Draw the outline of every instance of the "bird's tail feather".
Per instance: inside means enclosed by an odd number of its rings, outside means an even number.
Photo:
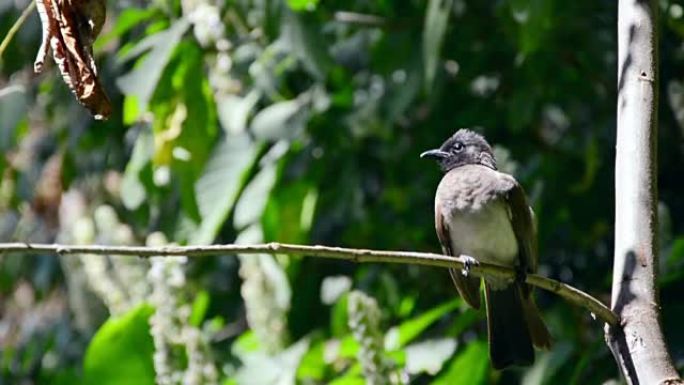
[[[512,284],[500,290],[491,289],[489,284],[485,284],[485,290],[487,306],[488,329],[490,349],[490,357],[494,368],[501,369],[511,365],[524,366],[532,365],[534,359],[534,351],[527,321],[528,321],[523,304],[522,292],[517,284]]]

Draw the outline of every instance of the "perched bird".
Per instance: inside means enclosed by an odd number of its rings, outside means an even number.
[[[466,129],[460,129],[439,148],[421,153],[421,158],[435,159],[445,174],[437,189],[435,200],[435,224],[438,237],[445,255],[462,256],[472,263],[484,262],[516,269],[520,274],[533,273],[537,270],[538,259],[536,245],[537,239],[533,213],[528,204],[524,190],[512,176],[498,171],[491,147],[481,135]],[[486,276],[484,285],[489,341],[490,357],[494,368],[501,369],[511,365],[525,366],[534,363],[534,346],[541,348],[550,348],[551,337],[534,302],[531,287],[518,278],[514,281]],[[467,275],[467,270],[450,269],[450,274],[457,289],[466,302],[476,309],[480,307],[480,278]]]

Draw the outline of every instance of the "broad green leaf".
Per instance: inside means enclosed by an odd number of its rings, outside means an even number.
[[[464,350],[456,355],[445,371],[436,378],[430,385],[471,385],[486,384],[489,364],[488,349],[486,343],[476,340],[466,345]]]
[[[192,238],[190,243],[197,244],[206,244],[211,243],[233,207],[239,191],[244,182],[245,176],[255,159],[258,147],[246,133],[227,137],[217,145],[207,163],[201,176],[195,185],[195,194],[202,220],[199,228]]]
[[[173,58],[159,84],[150,103],[150,110],[154,113],[155,151],[154,162],[157,167],[170,168],[180,190],[181,203],[184,213],[199,223],[201,218],[194,187],[202,172],[211,151],[215,147],[218,131],[213,93],[204,74],[204,68],[201,49],[195,44],[185,41],[179,44]]]
[[[145,9],[139,8],[127,8],[117,15],[116,23],[110,32],[104,35],[101,35],[96,41],[94,47],[96,51],[100,50],[114,38],[122,36],[133,28],[150,19],[159,11],[153,7],[150,7]]]
[[[306,352],[301,361],[297,370],[297,379],[301,381],[312,381],[310,380],[322,381],[324,377],[329,364],[325,362],[326,342],[322,341],[315,344]]]
[[[259,91],[253,90],[243,97],[235,95],[224,95],[220,94],[216,96],[216,102],[218,117],[222,127],[227,134],[238,134],[243,132],[246,128],[249,115],[252,111],[259,100]]]
[[[238,384],[263,385],[295,385],[297,369],[302,358],[308,349],[310,343],[306,338],[292,345],[284,351],[274,356],[268,355],[262,352],[257,352],[243,356],[242,358],[244,366],[239,369],[235,377]]]
[[[385,350],[397,350],[416,338],[427,328],[446,314],[455,309],[460,305],[460,299],[455,299],[434,308],[419,316],[404,322],[397,327],[391,329],[387,332],[385,340]]]
[[[425,70],[425,81],[426,89],[430,90],[434,81],[441,53],[441,50],[444,39],[453,2],[453,0],[429,0],[428,2],[423,31],[423,58]]]
[[[404,349],[406,356],[406,370],[412,374],[417,374],[425,372],[432,375],[437,374],[441,369],[444,362],[452,356],[456,348],[456,340],[451,338],[444,338],[440,339],[434,339],[423,341],[406,346]]]
[[[94,336],[87,349],[84,360],[83,381],[84,385],[118,385],[122,384],[133,385],[153,385],[155,381],[155,374],[152,356],[154,352],[154,348],[148,320],[154,311],[149,305],[143,304],[118,317],[113,317],[103,324]]]
[[[254,117],[251,123],[251,130],[257,138],[267,140],[293,139],[300,136],[303,131],[308,114],[308,108],[304,107],[303,100],[295,99],[272,104],[258,112]]]
[[[244,228],[251,224],[256,223],[261,217],[268,200],[271,190],[275,184],[277,173],[275,162],[267,162],[259,172],[247,185],[241,195],[235,207],[234,222],[234,228],[240,229]]]
[[[134,95],[139,105],[138,111],[142,112],[147,110],[148,104],[157,86],[157,84],[174,50],[189,27],[189,22],[184,19],[179,19],[166,31],[157,33],[140,42],[138,45],[139,49],[134,49],[129,57],[143,52],[148,49],[150,50],[133,70],[117,79],[117,85],[125,95]],[[133,121],[124,122],[130,125]],[[128,119],[138,118],[132,116]]]

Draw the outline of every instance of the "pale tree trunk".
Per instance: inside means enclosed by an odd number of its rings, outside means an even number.
[[[620,0],[618,8],[618,81],[616,181],[615,246],[612,297],[612,308],[621,317],[621,327],[607,328],[606,338],[628,384],[682,384],[669,356],[660,325],[657,283],[658,256],[657,243],[657,92],[658,88],[657,47],[657,0]]]

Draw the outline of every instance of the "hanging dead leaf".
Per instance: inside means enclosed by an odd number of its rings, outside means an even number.
[[[100,31],[105,19],[106,9],[104,0],[36,0],[36,4],[40,17],[43,29],[42,42],[34,64],[34,69],[36,73],[42,72],[48,51],[52,50],[53,57],[65,82],[75,95],[81,104],[85,106],[93,115],[97,119],[107,119],[111,112],[111,104],[97,76],[97,70],[92,53],[92,45]]]

